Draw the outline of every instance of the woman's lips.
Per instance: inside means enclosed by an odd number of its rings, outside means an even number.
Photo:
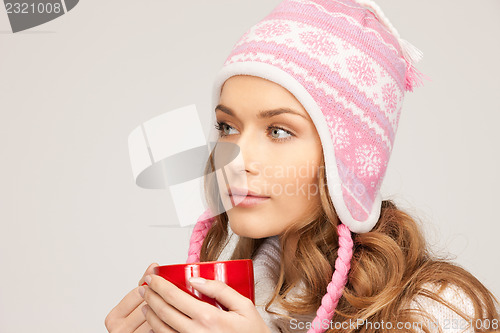
[[[238,207],[244,207],[242,208],[252,207],[262,203],[270,199],[270,197],[254,196],[249,195],[245,196],[239,195],[232,195],[230,194],[229,196],[231,200],[233,207],[237,206]]]

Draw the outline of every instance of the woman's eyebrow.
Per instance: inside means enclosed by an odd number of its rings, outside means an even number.
[[[279,115],[285,113],[290,114],[294,114],[302,117],[307,120],[305,116],[298,112],[292,109],[284,107],[283,107],[275,109],[260,111],[258,115],[257,116],[258,119],[268,118]],[[220,104],[216,106],[215,111],[219,110],[229,115],[234,116],[236,116],[235,115],[232,109],[222,104]]]

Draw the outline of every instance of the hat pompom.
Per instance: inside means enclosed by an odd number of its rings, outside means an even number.
[[[379,6],[372,0],[354,0],[360,5],[368,9],[374,13],[382,24],[391,32],[398,41],[401,48],[402,54],[406,62],[407,66],[405,85],[405,90],[412,92],[414,87],[423,86],[423,78],[430,79],[415,68],[415,64],[419,62],[423,57],[423,53],[417,48],[406,40],[401,38],[397,30],[385,15]]]
[[[407,64],[406,77],[406,85],[405,87],[406,91],[412,92],[414,87],[418,87],[423,86],[423,78],[431,79],[426,76],[415,67],[415,64],[419,62],[422,59],[423,55],[422,51],[421,51],[405,39],[399,38],[399,41],[404,59],[405,59]]]
[[[406,77],[406,88],[405,86],[406,91],[408,91],[412,92],[414,87],[418,87],[423,86],[423,78],[425,78],[430,79],[417,69],[416,69],[414,65],[410,63],[407,68]]]

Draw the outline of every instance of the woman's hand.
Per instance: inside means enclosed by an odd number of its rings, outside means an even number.
[[[208,333],[272,333],[256,309],[252,301],[242,295],[223,282],[215,280],[204,280],[205,284],[191,283],[194,288],[207,296],[215,299],[230,311],[225,311],[198,299],[183,291],[169,281],[159,276],[152,274],[144,278],[148,286],[143,286],[139,289],[148,305],[142,306],[147,321],[155,333],[185,332]]]
[[[149,333],[151,330],[151,326],[147,323],[143,313],[140,308],[146,304],[138,291],[139,287],[136,287],[127,294],[119,303],[119,304],[112,309],[105,319],[105,326],[109,333]],[[159,264],[154,263],[149,266],[138,284],[140,287],[144,282],[144,277],[153,273],[153,268]]]

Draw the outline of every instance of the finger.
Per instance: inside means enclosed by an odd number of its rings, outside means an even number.
[[[171,306],[188,317],[195,318],[201,313],[206,313],[214,310],[215,308],[211,305],[200,300],[185,292],[169,281],[160,276],[152,275],[149,287],[148,289],[150,289],[160,296],[163,302]],[[152,307],[148,299],[146,299],[147,303]],[[177,325],[173,327],[177,329]]]
[[[176,333],[179,331],[177,331],[172,327],[166,323],[161,319],[158,316],[152,308],[147,305],[144,306],[146,312],[145,315],[147,322],[151,327],[154,332],[169,333]]]
[[[125,318],[136,308],[144,301],[138,291],[138,287],[136,287],[127,294],[110,312],[109,316],[112,318]]]
[[[142,312],[142,306],[140,306],[139,309],[141,312],[142,317],[143,315],[144,321],[133,333],[150,333],[152,329],[150,325],[146,320]]]
[[[138,328],[143,324],[146,322],[145,317],[142,311],[142,306],[146,304],[144,301],[137,307],[126,317],[121,326],[125,328],[127,332],[132,332]],[[145,332],[149,333],[149,330]]]
[[[150,264],[146,271],[140,280],[138,284],[138,286],[141,286],[144,282],[144,280],[145,276],[149,275],[153,275],[154,273],[153,271],[154,267],[159,266],[159,264],[157,263],[154,263]]]
[[[148,307],[152,309],[155,313],[164,323],[168,325],[172,328],[178,331],[194,332],[193,326],[194,326],[192,319],[168,303],[158,294],[152,289],[146,286],[145,285],[146,290],[144,296],[144,298],[147,303]]]
[[[198,283],[190,282],[193,287],[205,295],[212,298],[216,299],[219,303],[223,305],[228,309],[242,315],[248,312],[249,309],[255,307],[252,301],[235,290],[222,281],[199,278],[201,282],[202,281],[206,281],[203,283]]]

